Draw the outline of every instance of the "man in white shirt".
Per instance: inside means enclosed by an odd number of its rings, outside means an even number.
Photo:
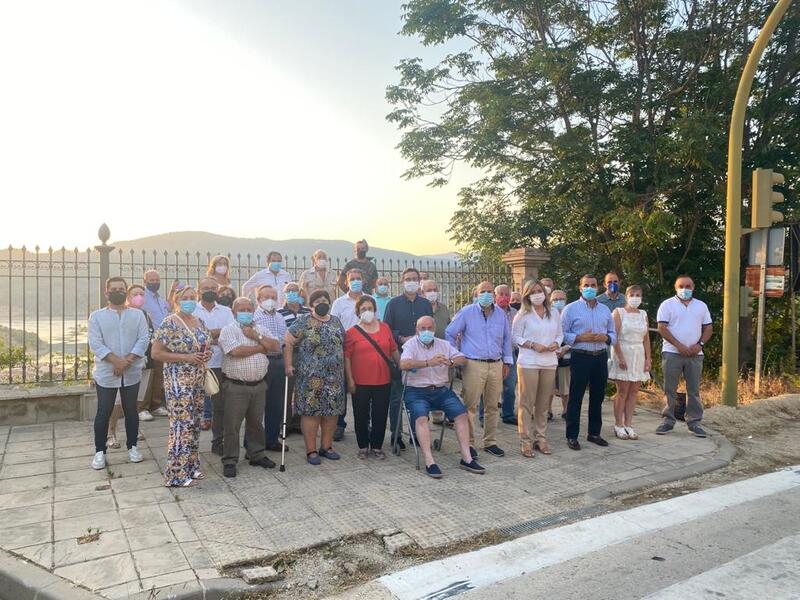
[[[217,303],[217,297],[219,285],[214,278],[205,278],[199,282],[198,291],[201,299],[192,315],[202,321],[211,334],[211,348],[212,356],[208,364],[220,382],[222,377],[223,354],[218,342],[219,336],[223,327],[234,322],[233,314],[230,308]],[[224,399],[221,391],[211,397],[206,396],[204,408],[203,430],[212,429],[212,453],[222,456],[223,452],[224,420]]]
[[[285,298],[283,290],[286,284],[293,280],[291,274],[283,269],[282,253],[275,251],[270,251],[266,258],[267,268],[261,270],[256,273],[245,282],[242,288],[242,296],[249,297],[254,297],[254,293],[260,285],[270,285],[276,289],[278,293],[278,301],[279,305],[283,305]]]
[[[691,276],[681,275],[676,279],[675,286],[676,295],[662,302],[657,312],[658,330],[663,339],[662,346],[662,360],[666,405],[662,413],[663,422],[656,430],[656,434],[663,435],[673,430],[676,421],[675,410],[678,383],[682,374],[686,383],[687,396],[686,421],[689,431],[699,437],[706,437],[706,433],[700,425],[703,414],[703,408],[699,394],[703,363],[703,347],[712,335],[712,322],[710,313],[705,303],[693,297],[695,286]]]
[[[357,300],[363,295],[363,274],[357,267],[349,270],[346,277],[348,288],[348,293],[341,296],[334,300],[331,309],[330,314],[336,317],[340,320],[345,331],[359,323],[359,318],[355,311],[355,307]]]
[[[224,355],[222,368],[223,374],[222,391],[224,395],[225,407],[223,466],[223,476],[236,477],[240,450],[239,433],[244,420],[250,465],[273,469],[275,463],[265,456],[265,437],[263,424],[266,387],[265,378],[268,368],[267,354],[279,351],[280,342],[267,331],[253,324],[254,303],[248,297],[235,300],[232,309],[235,321],[224,327],[219,335],[219,344]]]

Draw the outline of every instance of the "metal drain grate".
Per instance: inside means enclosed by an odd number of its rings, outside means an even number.
[[[543,517],[512,526],[501,528],[497,530],[501,535],[508,536],[512,536],[531,532],[547,528],[556,525],[562,525],[570,522],[579,520],[589,516],[594,516],[608,511],[603,506],[591,506],[586,508],[567,511]]]

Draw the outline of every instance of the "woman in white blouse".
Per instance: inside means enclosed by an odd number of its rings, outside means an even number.
[[[518,429],[523,457],[534,458],[534,448],[545,454],[552,454],[545,437],[550,399],[555,385],[556,370],[558,363],[557,353],[563,338],[561,322],[558,311],[551,309],[543,285],[539,282],[530,281],[526,283],[522,295],[522,307],[515,317],[512,326],[512,340],[520,349],[517,363],[520,394],[518,413]],[[533,436],[531,436],[531,425],[533,425]]]

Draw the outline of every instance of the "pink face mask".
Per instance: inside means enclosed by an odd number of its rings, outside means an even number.
[[[129,301],[129,305],[135,308],[141,308],[144,303],[144,295],[136,295],[131,297]]]
[[[504,309],[508,308],[508,307],[510,303],[510,297],[508,296],[497,296],[495,302],[499,307]]]

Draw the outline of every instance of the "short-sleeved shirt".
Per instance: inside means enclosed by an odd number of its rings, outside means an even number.
[[[357,385],[384,385],[390,383],[391,375],[386,361],[354,326],[346,332],[345,338],[344,355],[350,360],[353,378]],[[380,327],[377,333],[364,332],[375,341],[387,357],[391,359],[392,353],[398,349],[390,328],[384,323],[380,322]]]
[[[624,294],[618,293],[617,297],[613,299],[608,295],[608,292],[605,292],[597,296],[597,302],[607,307],[612,313],[615,309],[624,307],[626,303],[626,299]]]
[[[352,259],[347,262],[342,270],[342,278],[345,282],[346,287],[346,274],[352,269],[359,269],[364,276],[363,287],[363,292],[367,294],[371,294],[378,276],[378,271],[375,264],[371,259],[361,263],[358,259]]]
[[[423,361],[432,359],[436,355],[441,354],[452,360],[463,355],[448,342],[439,338],[435,338],[430,346],[426,346],[419,340],[418,336],[414,336],[403,345],[401,360],[416,360]],[[450,368],[447,364],[406,371],[406,385],[411,387],[444,386],[449,385],[450,375]]]
[[[200,302],[192,315],[201,320],[207,329],[221,329],[235,320],[232,312],[230,308],[216,303],[210,312]],[[217,342],[212,344],[210,348],[212,352],[212,356],[208,364],[208,368],[221,368],[223,361],[223,353]]]
[[[300,277],[298,283],[302,290],[307,287],[308,298],[315,290],[322,290],[327,291],[334,299],[338,294],[337,277],[333,271],[329,268],[324,271],[324,278],[317,269],[312,268],[303,272]]]
[[[694,298],[685,304],[676,295],[660,303],[657,315],[657,323],[665,323],[671,334],[683,345],[690,347],[699,342],[701,338],[703,326],[712,324],[711,316],[707,306],[703,301]],[[679,353],[678,349],[664,338],[662,344],[662,352]],[[701,349],[700,355],[704,354]]]
[[[285,306],[277,311],[283,316],[285,323],[287,329],[291,327],[299,316],[306,314],[310,314],[311,310],[306,307],[300,306],[299,310],[296,313],[294,312],[286,306]]]
[[[242,330],[242,326],[236,321],[222,328],[219,338],[219,344],[224,354],[222,369],[223,373],[229,378],[248,382],[254,382],[262,380],[266,375],[269,362],[266,354],[260,352],[246,357],[235,357],[230,355],[231,351],[240,346],[254,346],[259,345],[259,341],[248,338]],[[274,337],[265,329],[255,324],[254,330],[265,337]]]
[[[355,309],[356,303],[358,298],[352,298],[349,293],[336,298],[331,307],[330,314],[338,318],[341,322],[343,327],[346,331],[355,325],[359,323],[359,318],[356,314]]]

